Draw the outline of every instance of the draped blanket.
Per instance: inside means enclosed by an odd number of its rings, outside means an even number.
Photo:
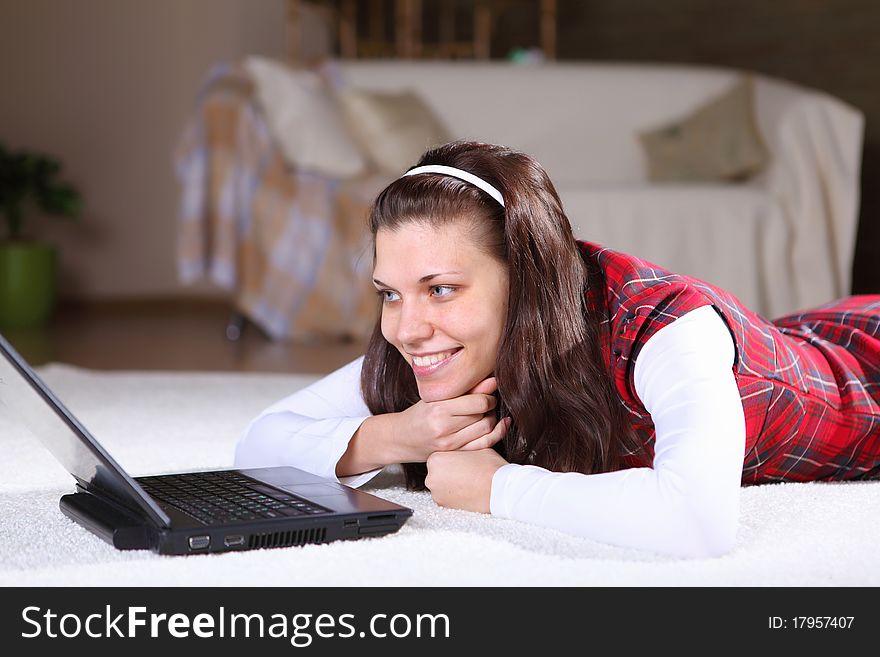
[[[368,279],[373,264],[366,222],[369,204],[387,180],[375,173],[344,181],[312,172],[298,171],[288,166],[273,143],[267,123],[253,97],[253,84],[243,66],[219,64],[210,72],[198,96],[196,107],[175,151],[175,171],[182,187],[177,252],[179,278],[186,284],[205,278],[234,293],[234,306],[273,339],[362,338],[369,334],[377,316],[376,298]]]

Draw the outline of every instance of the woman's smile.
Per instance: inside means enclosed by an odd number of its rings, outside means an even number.
[[[442,370],[453,361],[454,357],[460,352],[462,348],[459,348],[423,357],[415,356],[412,357],[412,367],[416,377],[421,378],[434,375]]]

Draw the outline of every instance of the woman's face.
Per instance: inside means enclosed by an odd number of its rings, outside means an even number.
[[[479,249],[469,236],[466,222],[458,221],[436,228],[413,222],[405,224],[394,231],[380,229],[376,236],[376,261],[374,283],[383,299],[381,326],[384,338],[396,347],[414,372],[421,399],[427,402],[448,399],[464,394],[493,372],[507,310],[508,290],[508,274],[502,264]]]

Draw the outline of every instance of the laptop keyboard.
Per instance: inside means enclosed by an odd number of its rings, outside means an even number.
[[[313,515],[331,512],[325,508],[292,494],[266,486],[235,471],[212,472],[144,477],[135,479],[152,498],[176,508],[208,525],[224,524],[229,522]]]

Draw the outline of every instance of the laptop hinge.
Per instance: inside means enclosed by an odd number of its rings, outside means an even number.
[[[157,542],[156,530],[143,519],[123,511],[117,505],[112,505],[87,492],[78,492],[62,496],[59,502],[60,510],[71,519],[84,526],[107,542],[120,550],[135,549],[151,549]]]

